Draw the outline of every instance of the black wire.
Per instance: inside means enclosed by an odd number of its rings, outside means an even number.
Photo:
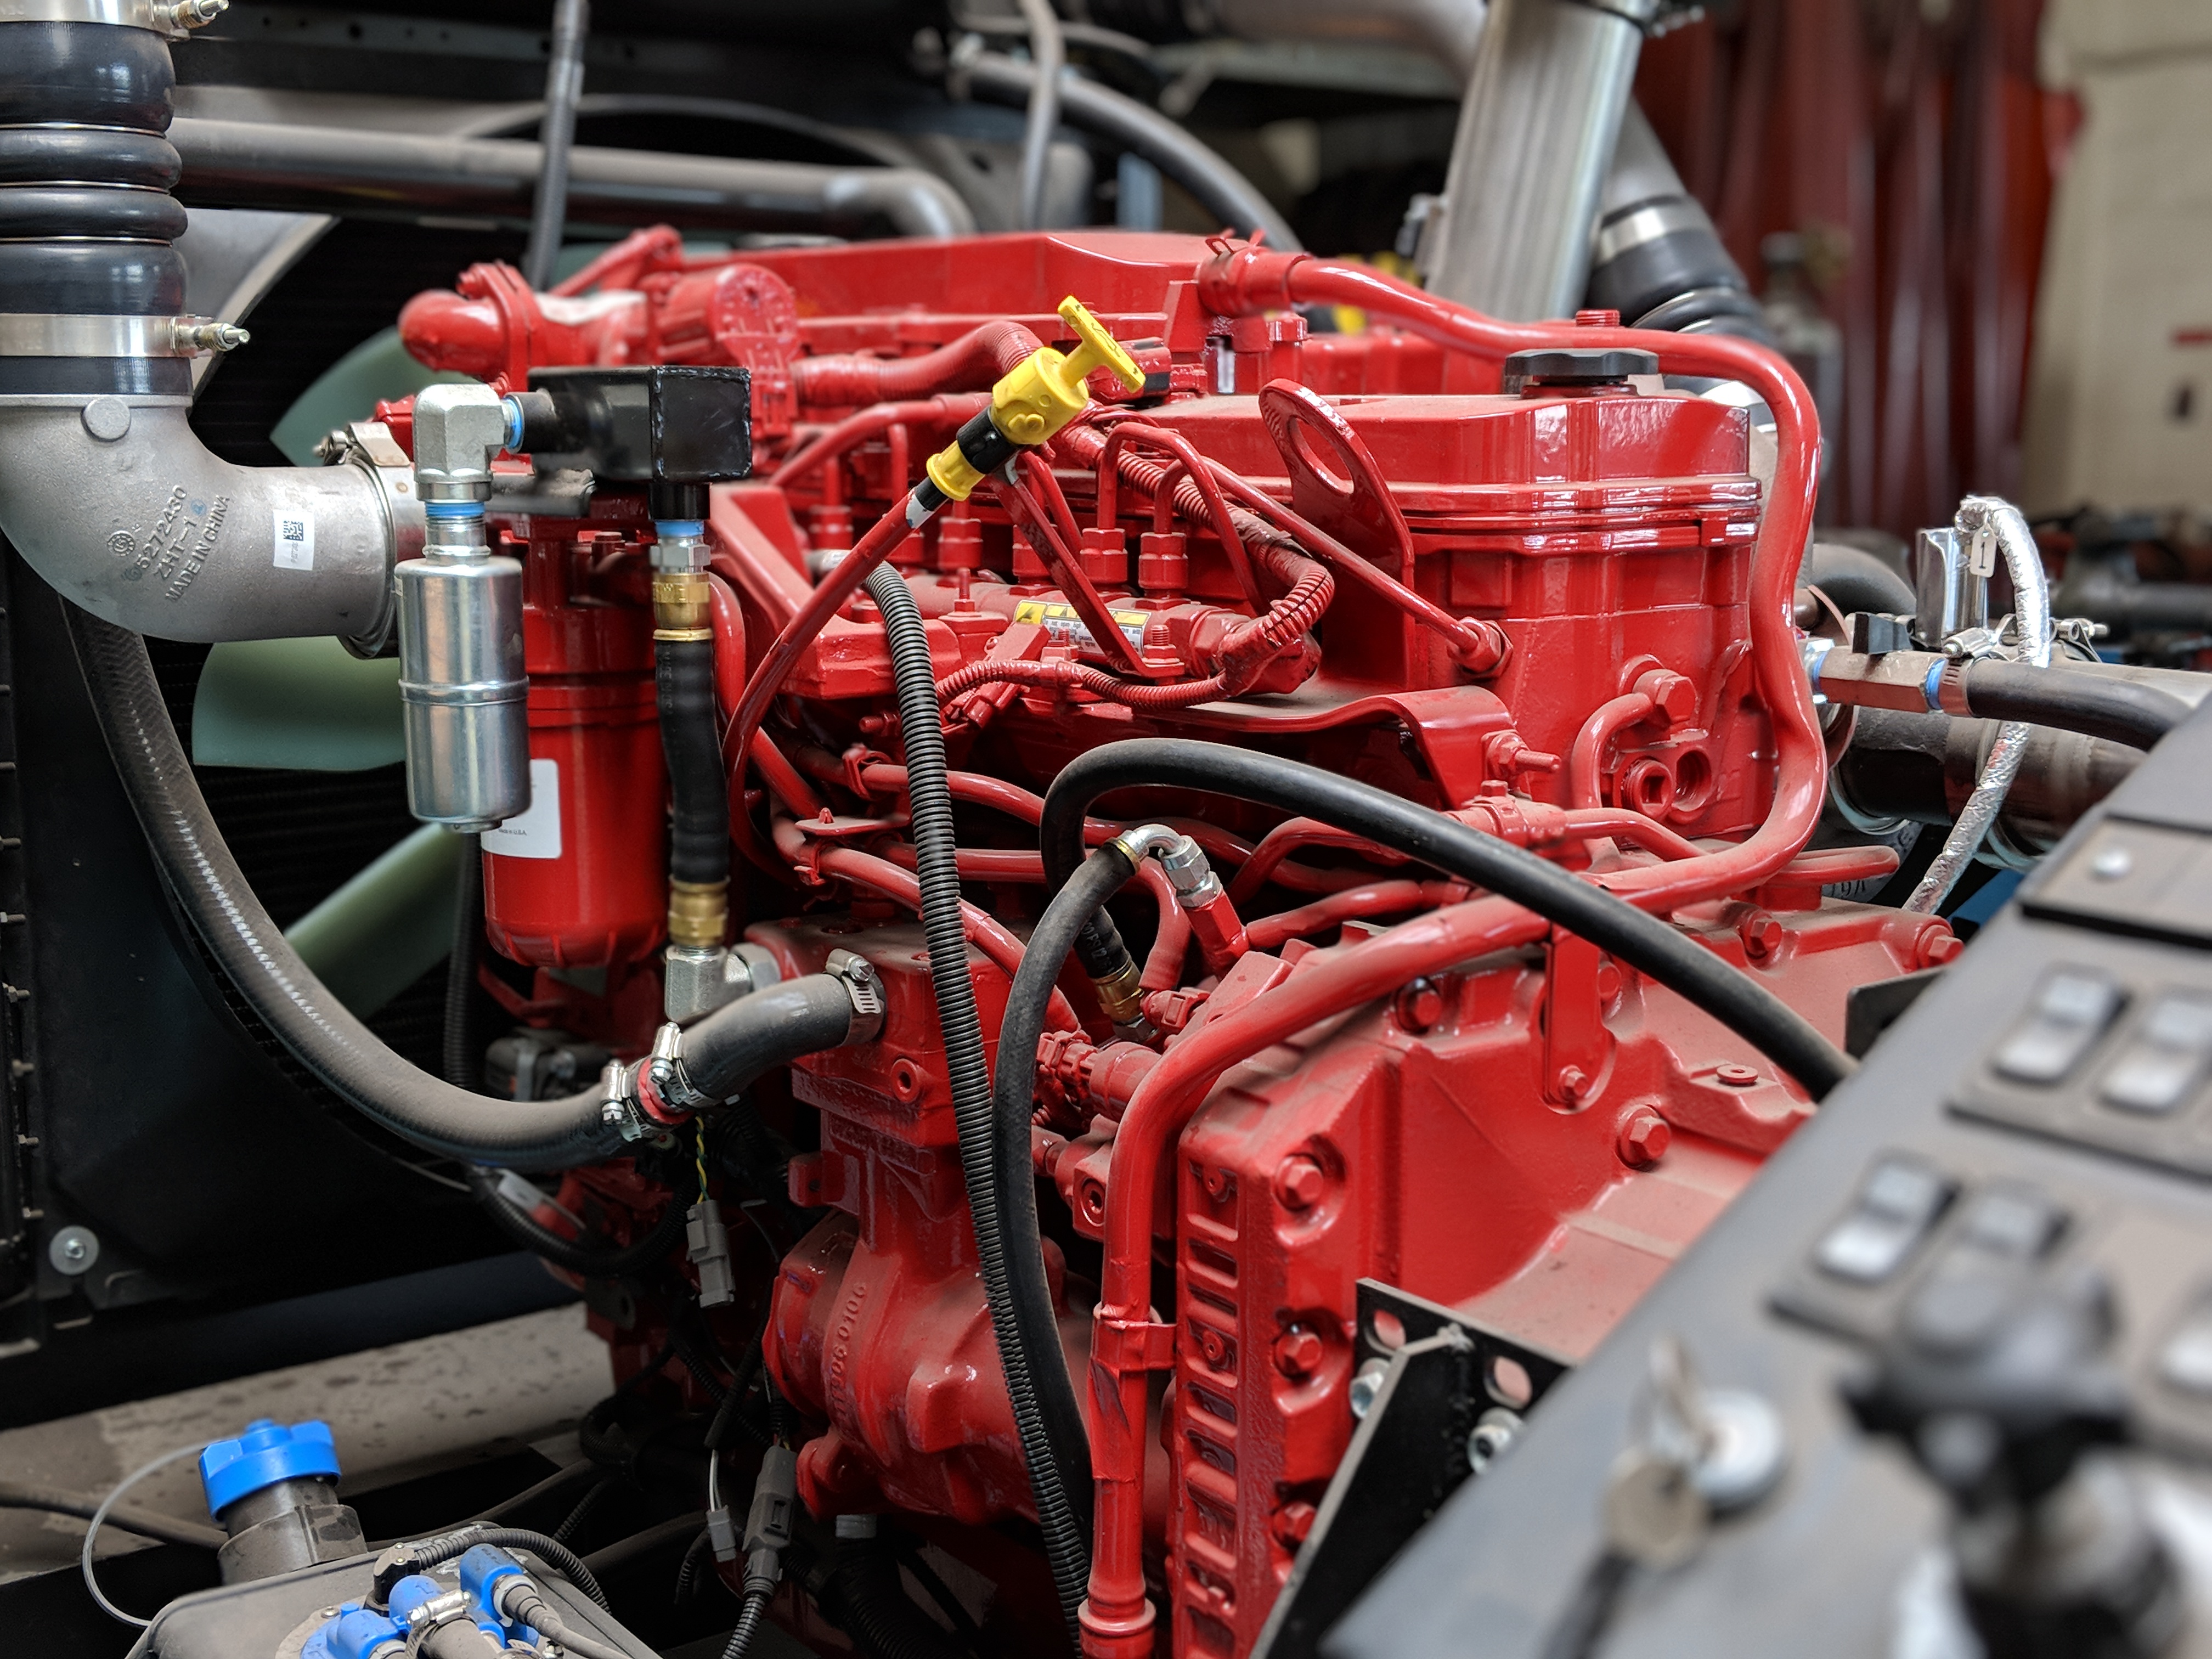
[[[466,1172],[470,1188],[494,1223],[513,1240],[556,1265],[588,1278],[610,1278],[634,1273],[659,1262],[681,1242],[686,1229],[687,1206],[672,1196],[664,1214],[649,1231],[626,1247],[596,1247],[562,1237],[513,1203],[499,1190],[497,1172],[471,1165]]]
[[[1628,1558],[1609,1549],[1601,1553],[1579,1580],[1571,1601],[1549,1633],[1540,1659],[1593,1659],[1610,1624],[1634,1565]]]
[[[1676,993],[1752,1043],[1819,1101],[1856,1068],[1853,1061],[1768,988],[1660,919],[1539,856],[1447,816],[1338,774],[1256,751],[1193,740],[1133,739],[1088,750],[1068,763],[1054,781],[1044,804],[1038,836],[1047,878],[1056,891],[1084,861],[1084,818],[1096,799],[1118,788],[1164,785],[1196,789],[1260,804],[1341,827],[1507,898],[1590,942]]]
[[[610,1475],[596,1480],[550,1535],[558,1542],[567,1543],[575,1537],[580,1528],[592,1514],[616,1488],[619,1482]]]
[[[464,835],[455,886],[455,915],[443,1001],[442,1067],[446,1080],[455,1086],[480,1093],[483,1089],[483,1057],[477,1048],[471,1016],[484,925],[480,842],[477,835]]]

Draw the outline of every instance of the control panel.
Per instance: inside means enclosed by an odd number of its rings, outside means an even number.
[[[1510,1444],[1462,1486],[1319,1644],[1331,1659],[1478,1653],[1534,1659],[1771,1654],[1933,1659],[2212,1655],[2212,722],[2199,717],[2172,735],[1875,1044],[1865,1062],[1589,1360],[1552,1388]]]

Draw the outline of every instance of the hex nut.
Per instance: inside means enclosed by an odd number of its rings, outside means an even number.
[[[1649,1170],[1662,1161],[1671,1143],[1671,1127],[1657,1112],[1647,1107],[1632,1111],[1622,1121],[1617,1133],[1617,1151],[1621,1162],[1632,1170]]]
[[[1299,1213],[1319,1205],[1326,1192],[1328,1179],[1319,1162],[1308,1153],[1294,1153],[1284,1158],[1277,1170],[1273,1184],[1277,1200],[1286,1209]]]
[[[1273,1358],[1278,1370],[1289,1377],[1300,1378],[1312,1375],[1320,1366],[1325,1356],[1325,1347],[1318,1334],[1304,1326],[1292,1325],[1279,1333],[1273,1345]]]

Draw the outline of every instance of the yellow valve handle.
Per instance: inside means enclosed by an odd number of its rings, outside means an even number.
[[[1073,352],[1064,355],[1051,347],[1042,348],[994,386],[992,419],[1002,434],[1018,445],[1030,447],[1048,441],[1088,406],[1091,398],[1084,380],[1097,368],[1108,368],[1129,392],[1143,386],[1143,374],[1129,354],[1073,295],[1060,303],[1057,313],[1076,333],[1080,343]]]

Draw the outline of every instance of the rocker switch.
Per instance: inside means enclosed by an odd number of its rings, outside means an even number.
[[[2182,1104],[2199,1082],[2212,1055],[2212,1001],[2193,997],[2166,994],[2153,1004],[2132,1037],[2105,1073],[2099,1093],[2106,1104],[2129,1111],[2155,1115],[2171,1112]]]
[[[2109,1027],[2125,1000],[2120,988],[2106,975],[2069,967],[2051,974],[2039,987],[2029,1012],[1997,1048],[1990,1063],[2001,1076],[2020,1084],[2050,1085],[2065,1079]]]
[[[1820,1240],[1814,1253],[1815,1264],[1831,1275],[1865,1285],[1880,1284],[1894,1275],[1924,1238],[1954,1194],[1953,1184],[1938,1172],[1917,1160],[1892,1157],[1877,1163],[1863,1184],[1852,1210]]]

